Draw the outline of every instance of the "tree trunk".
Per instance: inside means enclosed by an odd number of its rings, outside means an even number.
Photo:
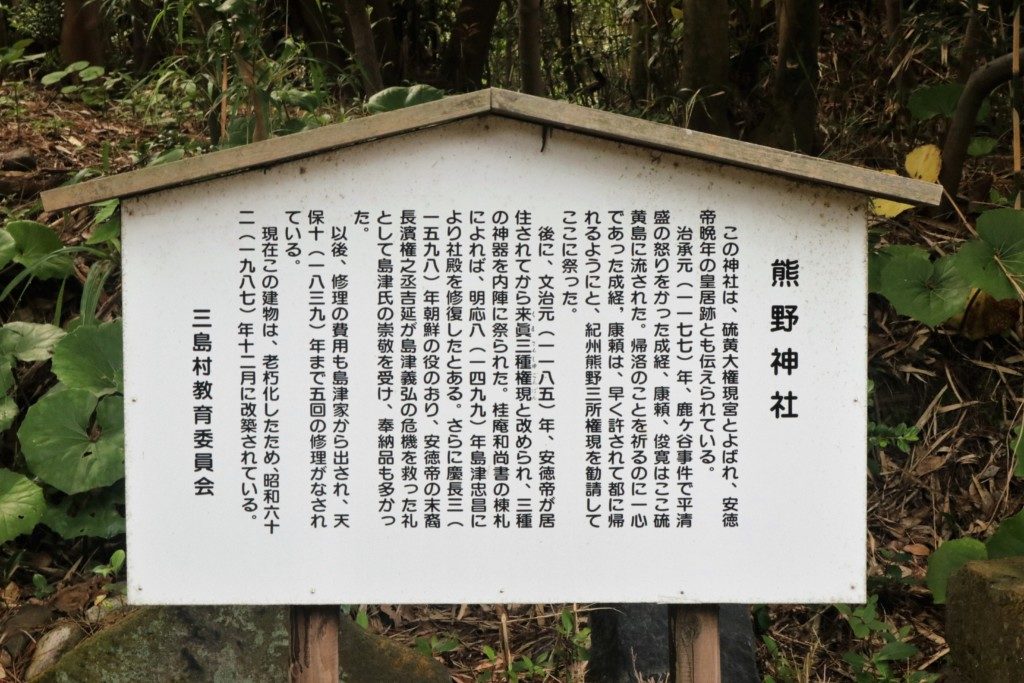
[[[901,0],[885,0],[885,10],[886,30],[889,37],[891,38],[895,36],[899,29],[902,18],[902,13]]]
[[[322,3],[317,0],[295,0],[290,16],[309,47],[313,57],[319,61],[331,76],[335,77],[342,72],[349,62],[346,52],[341,46],[332,28],[328,11],[330,3]]]
[[[819,79],[818,52],[820,30],[817,0],[776,0],[776,18],[778,41],[778,58],[773,89],[774,109],[774,124],[768,142],[777,147],[812,154],[817,151],[817,87]]]
[[[740,11],[739,44],[738,53],[733,63],[732,76],[732,83],[734,90],[734,102],[748,103],[760,80],[760,66],[768,61],[767,52],[767,42],[763,30],[765,22],[764,0],[751,0]]]
[[[960,57],[957,72],[957,80],[961,83],[965,83],[975,68],[984,39],[984,32],[982,26],[982,11],[978,8],[977,3],[971,0],[966,28],[961,46]]]
[[[541,7],[541,0],[519,0],[519,31],[518,40],[520,59],[520,70],[522,81],[522,91],[528,94],[543,96],[545,92],[545,86],[542,68],[541,29],[542,22]]]
[[[574,52],[574,13],[572,0],[558,0],[555,4],[554,9],[557,25],[558,49],[558,56],[561,67],[562,77],[568,94],[576,93],[579,88],[579,81]]]
[[[729,5],[721,0],[683,0],[683,40],[682,85],[686,95],[691,98],[687,126],[693,129],[724,135],[730,135],[730,127],[728,119],[729,47]]]
[[[370,19],[367,9],[367,4],[365,0],[344,0],[344,6],[353,41],[355,57],[363,80],[366,96],[368,97],[383,89],[383,84],[380,65],[377,56]]]
[[[130,36],[132,55],[133,72],[137,75],[146,74],[162,57],[161,42],[157,34],[151,32],[152,12],[143,0],[131,0],[131,31]]]
[[[378,51],[383,86],[394,86],[400,82],[402,72],[399,49],[395,28],[394,15],[391,0],[370,0],[371,12],[371,19],[374,41]]]
[[[644,0],[632,14],[630,18],[631,34],[629,60],[629,91],[634,104],[638,104],[648,99],[649,79],[649,39],[651,20],[649,8]]]
[[[100,2],[87,0],[65,0],[59,52],[62,60],[65,64],[81,61],[99,65],[105,64],[105,53],[106,39]]]
[[[501,4],[501,0],[462,0],[456,14],[455,25],[445,52],[445,56],[442,68],[442,78],[452,90],[467,91],[478,89],[483,86],[483,76],[488,62],[491,37]]]
[[[648,3],[652,23],[649,39],[648,55],[653,65],[650,71],[652,93],[656,99],[664,96],[673,97],[679,96],[681,64],[677,56],[676,41],[673,35],[673,26],[675,22],[672,12],[673,0],[654,0]],[[728,16],[728,3],[717,2],[721,7]]]
[[[950,197],[956,197],[961,180],[968,147],[975,127],[977,116],[983,102],[995,88],[1013,77],[1013,62],[1014,54],[1010,53],[989,62],[978,68],[969,78],[959,99],[943,146],[939,181]],[[1020,54],[1024,58],[1024,50]]]

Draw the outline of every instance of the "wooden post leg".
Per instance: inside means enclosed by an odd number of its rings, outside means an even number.
[[[721,683],[720,646],[718,624],[718,605],[671,605],[670,610],[670,633],[671,663],[674,683]]]
[[[339,683],[339,645],[340,609],[336,604],[332,606],[291,606],[289,611],[290,626],[290,656],[289,679],[291,683]]]

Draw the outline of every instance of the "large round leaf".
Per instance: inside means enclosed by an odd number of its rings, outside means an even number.
[[[34,221],[18,220],[7,223],[7,231],[13,237],[16,244],[17,252],[13,258],[14,261],[29,268],[34,276],[41,279],[60,278],[69,275],[72,269],[72,263],[68,254],[53,254],[64,247],[55,231],[45,225]]]
[[[963,310],[970,288],[953,266],[951,257],[945,257],[934,262],[928,261],[907,253],[901,253],[892,257],[882,270],[880,281],[880,291],[893,305],[898,312],[911,317],[930,326],[936,326]]]
[[[1013,209],[997,209],[980,214],[976,228],[981,239],[964,244],[956,256],[956,268],[969,283],[999,300],[1019,298],[1018,289],[1014,285],[1020,286],[1024,275],[1024,212]]]
[[[77,493],[112,484],[124,477],[123,399],[118,396],[103,398],[97,406],[97,398],[88,390],[68,388],[61,392],[48,394],[35,403],[27,412],[18,433],[24,455],[32,472],[45,482],[69,494]],[[95,409],[96,414],[95,425],[91,421]]]
[[[18,406],[14,399],[8,396],[0,397],[0,431],[7,430],[13,423],[19,412]]]
[[[47,507],[40,521],[67,540],[83,536],[105,538],[109,538],[125,532],[125,518],[117,511],[112,495],[103,494],[82,505],[75,496],[66,498],[59,505]]]
[[[31,532],[40,519],[45,507],[42,489],[24,476],[5,469],[0,469],[0,543],[6,542],[22,534]]]
[[[42,361],[51,358],[54,347],[65,335],[64,331],[54,325],[25,322],[11,322],[0,328],[0,357],[13,357],[23,361]]]
[[[868,266],[868,291],[875,293],[881,293],[881,273],[885,266],[896,256],[905,255],[926,261],[930,260],[928,252],[921,247],[908,245],[891,245],[876,252],[869,253]]]
[[[908,103],[908,107],[914,119],[923,121],[937,116],[952,117],[964,88],[961,84],[948,83],[921,87],[911,93]],[[980,106],[976,119],[979,123],[987,118],[990,107],[989,99],[985,99]]]
[[[984,156],[989,154],[994,151],[998,144],[998,140],[994,138],[985,136],[981,136],[971,138],[967,151],[970,156]]]
[[[17,252],[17,247],[14,238],[5,230],[0,230],[0,267],[5,266],[12,261]]]
[[[80,326],[61,340],[54,350],[53,371],[60,381],[68,387],[87,390],[98,396],[123,391],[122,324],[119,320],[97,326],[87,325]]]
[[[908,107],[913,118],[917,120],[926,120],[938,116],[951,117],[955,111],[958,100],[963,90],[963,86],[958,84],[941,84],[921,87],[912,92],[909,98]]]
[[[984,544],[976,539],[966,538],[948,541],[941,544],[929,558],[926,579],[927,584],[933,595],[933,599],[936,604],[944,604],[946,599],[946,593],[949,577],[957,570],[969,561],[986,559],[988,555]]]
[[[986,543],[989,557],[994,559],[1007,557],[1024,556],[1024,511],[1001,522],[996,532]]]
[[[379,113],[399,109],[441,99],[444,95],[443,92],[431,86],[421,84],[407,87],[401,86],[390,87],[380,91],[372,96],[366,103],[366,110],[372,113]]]
[[[13,360],[0,356],[0,395],[5,395],[15,384],[12,366]]]

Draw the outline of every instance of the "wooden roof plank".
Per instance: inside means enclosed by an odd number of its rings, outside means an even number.
[[[488,89],[336,124],[314,130],[193,157],[176,162],[52,189],[42,194],[44,210],[51,211],[75,207],[117,197],[128,197],[302,158],[327,151],[487,113],[570,130],[589,135],[741,167],[897,201],[934,205],[941,201],[942,189],[938,185],[857,167],[571,104],[499,89]]]
[[[872,196],[917,204],[938,205],[942,197],[942,189],[939,185],[859,167],[654,122],[535,96],[497,89],[492,91],[492,113],[592,135],[784,176],[799,180],[836,187]]]
[[[310,156],[315,154],[485,113],[490,110],[490,92],[485,90],[446,98],[421,105],[360,118],[312,130],[192,157],[179,161],[100,178],[75,185],[63,186],[44,192],[42,198],[44,210],[52,211],[85,205],[116,197],[122,198],[180,185],[189,184],[216,177]]]

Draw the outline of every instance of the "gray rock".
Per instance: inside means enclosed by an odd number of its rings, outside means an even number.
[[[946,611],[946,638],[951,650],[952,669],[949,679],[961,683],[1018,683],[1024,679],[1024,556],[969,562],[951,576],[948,583]]]
[[[287,679],[288,663],[287,609],[279,607],[215,607],[200,608],[163,607],[139,610],[82,642],[33,683],[126,683],[158,681],[208,681],[216,683],[254,683]],[[343,615],[339,649],[342,680],[352,683],[394,683],[398,681],[416,681],[422,683],[450,683],[451,677],[441,664],[390,640],[364,631]]]
[[[73,622],[62,622],[42,636],[36,643],[32,658],[25,675],[27,680],[32,681],[48,668],[52,666],[61,656],[84,638],[86,634],[79,625]]]
[[[17,148],[10,151],[0,153],[0,170],[13,171],[31,171],[37,168],[37,164],[36,159],[29,149],[25,148]]]
[[[113,616],[127,611],[131,609],[125,596],[120,595],[118,596],[110,597],[98,604],[91,607],[86,610],[85,615],[86,621],[93,624],[102,622]]]
[[[640,604],[603,605],[591,614],[592,641],[590,662],[588,668],[588,680],[597,683],[634,683],[638,680],[668,681],[670,673],[669,632],[668,608],[664,605]],[[748,605],[721,605],[719,616],[722,676],[723,683],[760,683],[756,663],[754,636]]]

